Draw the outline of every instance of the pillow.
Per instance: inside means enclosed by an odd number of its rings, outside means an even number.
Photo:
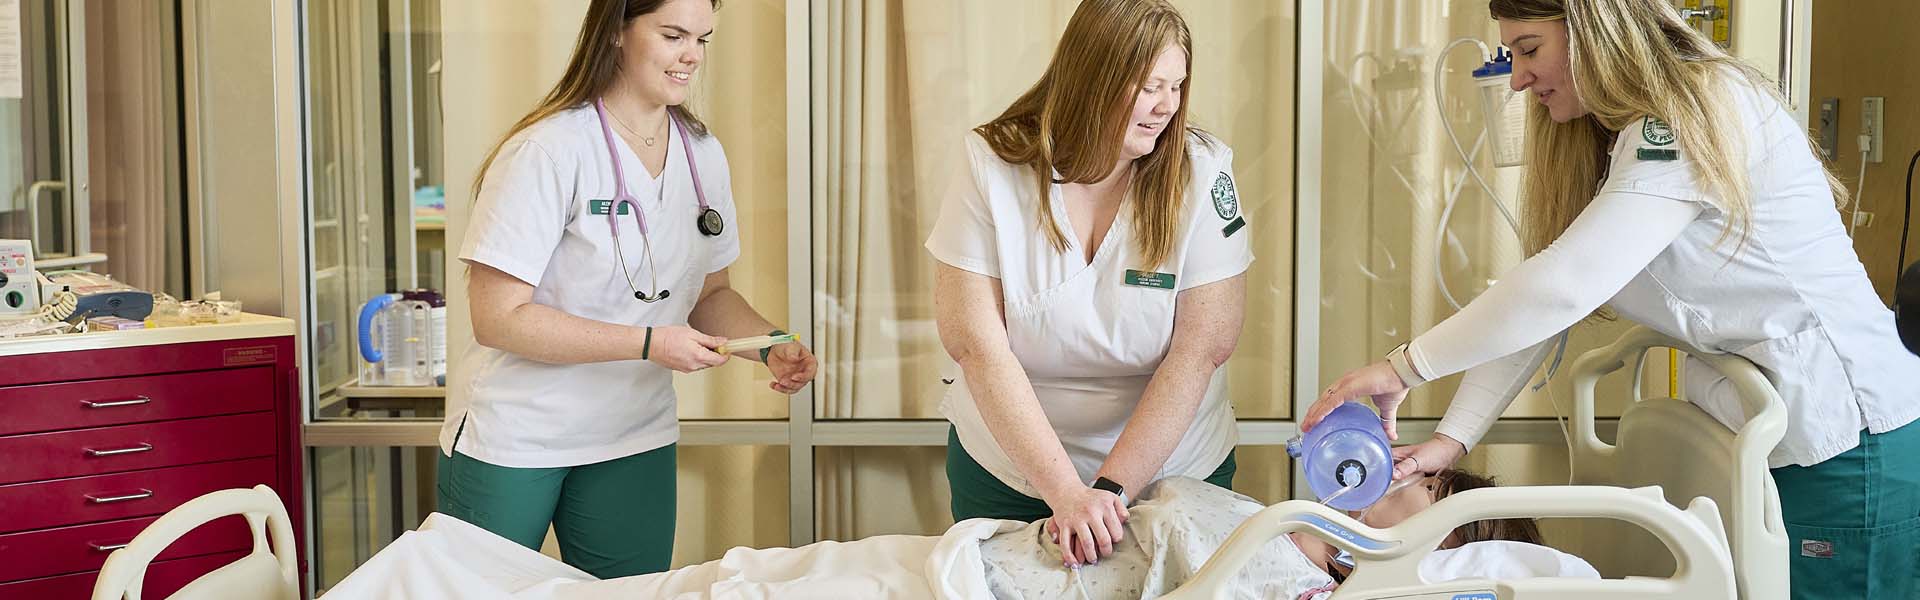
[[[1418,569],[1421,579],[1428,584],[1464,579],[1480,579],[1503,580],[1540,577],[1601,578],[1597,570],[1584,560],[1550,547],[1513,541],[1493,540],[1470,543],[1453,549],[1435,551],[1422,559]]]

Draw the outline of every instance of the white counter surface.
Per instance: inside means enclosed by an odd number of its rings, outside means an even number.
[[[0,357],[33,354],[118,348],[237,339],[289,336],[295,335],[295,324],[292,320],[280,317],[243,313],[239,321],[233,323],[99,332],[4,339],[0,339]]]

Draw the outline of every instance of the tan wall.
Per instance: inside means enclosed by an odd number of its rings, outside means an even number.
[[[1875,214],[1872,226],[1858,229],[1855,246],[1878,292],[1888,301],[1895,282],[1904,204],[1904,184],[1908,161],[1920,144],[1920,40],[1912,28],[1920,19],[1920,3],[1909,0],[1832,0],[1813,3],[1812,61],[1809,102],[1815,115],[1821,98],[1840,98],[1839,148],[1832,166],[1849,189],[1859,195],[1860,154],[1855,139],[1861,131],[1861,98],[1869,96],[1886,97],[1882,163],[1866,165],[1861,210]],[[1908,239],[1905,261],[1912,263],[1920,254],[1920,239]],[[1920,222],[1920,214],[1904,225]],[[1817,115],[1809,124],[1817,127]]]

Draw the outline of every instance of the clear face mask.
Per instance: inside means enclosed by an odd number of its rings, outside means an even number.
[[[1397,493],[1409,487],[1422,484],[1429,476],[1422,474],[1417,474],[1392,482],[1382,496],[1382,501],[1392,497]],[[1349,551],[1336,547],[1332,561],[1350,570],[1356,567],[1357,561]],[[1357,512],[1355,519],[1364,521],[1365,518],[1379,502],[1375,503]],[[1347,487],[1330,496],[1325,501],[1330,500],[1353,489],[1352,487]]]
[[[1382,496],[1382,502],[1391,497],[1408,487],[1422,484],[1429,477],[1418,473],[1392,482]],[[1380,502],[1376,502],[1358,512],[1355,518],[1363,521],[1366,517]]]

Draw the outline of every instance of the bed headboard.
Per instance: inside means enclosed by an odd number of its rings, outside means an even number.
[[[1706,353],[1644,327],[1634,327],[1612,344],[1584,353],[1570,369],[1574,400],[1573,483],[1627,487],[1660,486],[1669,502],[1682,507],[1696,497],[1712,498],[1718,506],[1729,542],[1741,598],[1786,598],[1788,555],[1778,500],[1766,459],[1785,433],[1786,411],[1774,387],[1753,364],[1735,355]],[[1657,348],[1674,348],[1688,353],[1690,370],[1704,367],[1719,372],[1715,386],[1737,395],[1748,421],[1734,432],[1691,403],[1667,398],[1645,398],[1635,376],[1634,400],[1621,415],[1615,445],[1604,444],[1595,433],[1595,391],[1602,376],[1639,363],[1645,352]],[[1611,536],[1597,533],[1572,540],[1554,540],[1558,547],[1588,559],[1606,576],[1671,570],[1671,555],[1645,536]]]

